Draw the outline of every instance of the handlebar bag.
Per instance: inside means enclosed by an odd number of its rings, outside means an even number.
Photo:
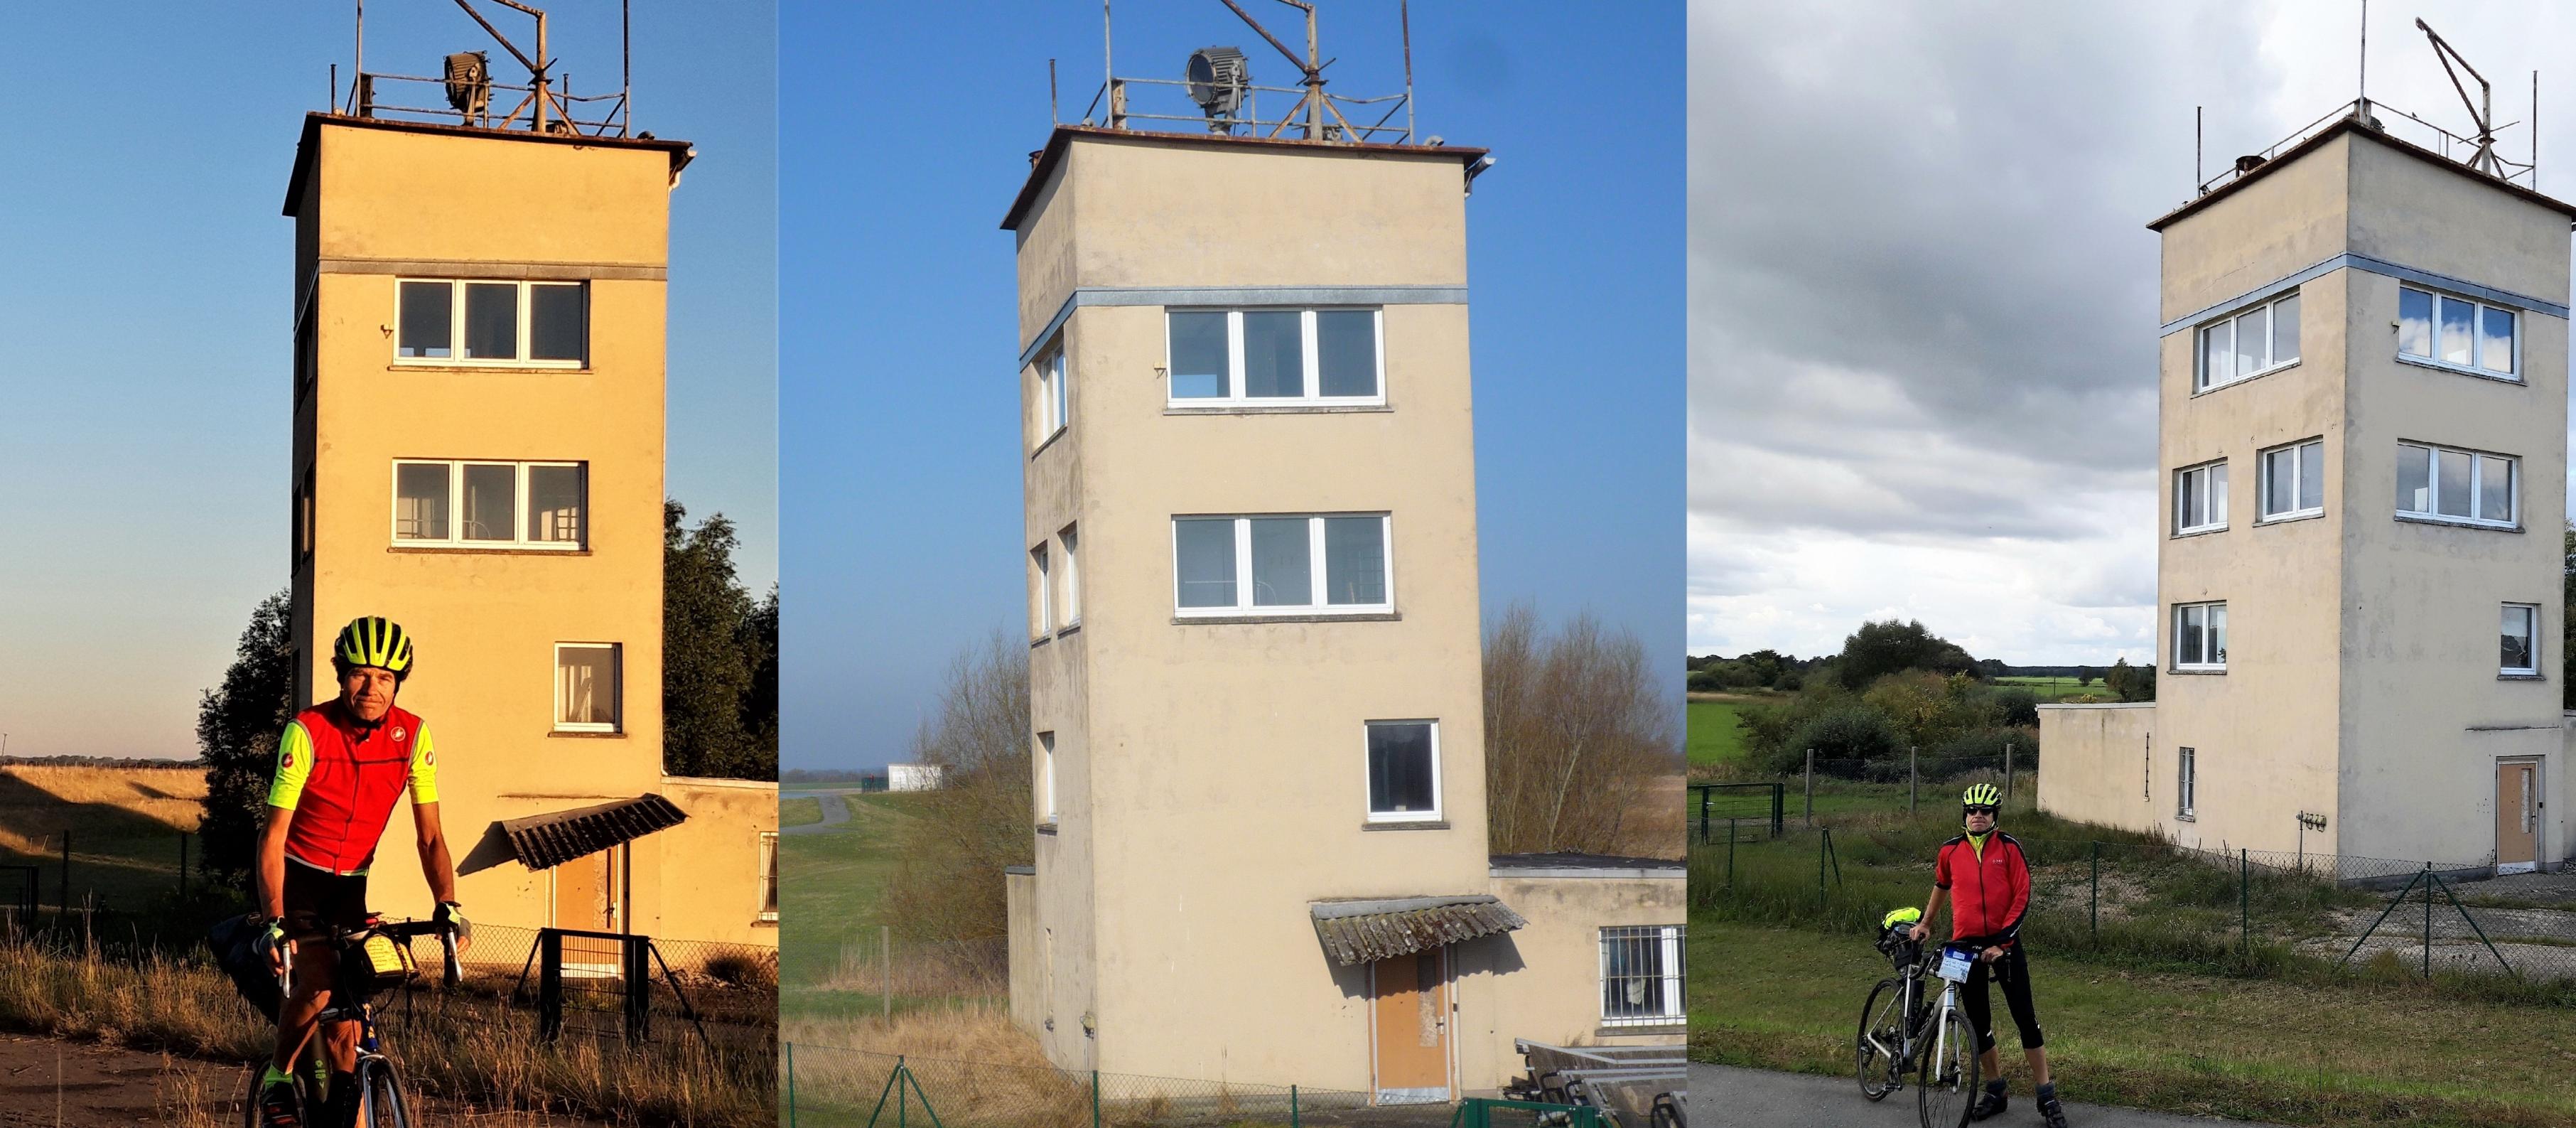
[[[260,929],[254,925],[249,914],[224,918],[212,927],[207,939],[218,966],[234,984],[241,996],[273,1024],[283,1002],[275,974],[266,959],[257,951],[256,942]]]

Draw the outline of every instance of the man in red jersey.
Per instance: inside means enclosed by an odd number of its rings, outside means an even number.
[[[288,971],[288,942],[322,938],[332,929],[360,929],[366,922],[366,874],[393,809],[406,790],[411,795],[419,859],[438,906],[434,917],[455,924],[460,948],[470,943],[470,930],[456,901],[454,871],[438,814],[435,750],[422,719],[394,706],[395,695],[413,667],[412,644],[398,624],[373,616],[353,620],[337,637],[332,658],[340,689],[336,699],[300,712],[282,734],[256,861],[259,902],[266,919],[258,943],[278,972]],[[330,944],[298,944],[293,953],[291,989],[278,1015],[278,1040],[261,1088],[261,1123],[277,1128],[298,1128],[291,1070],[329,999],[338,958]],[[325,1056],[330,1072],[330,1124],[355,1111],[356,1024],[340,1022],[325,1034]]]
[[[2066,1128],[2067,1123],[2049,1071],[2043,1036],[2032,1001],[2028,967],[2019,932],[2031,899],[2031,883],[2026,859],[2017,841],[1997,829],[2000,795],[1994,784],[1970,786],[1962,797],[1964,833],[1941,846],[1936,860],[1935,887],[1911,936],[1918,941],[1929,935],[1931,919],[1947,901],[1952,907],[1953,942],[1981,948],[1978,962],[1960,988],[1963,1008],[1976,1035],[1987,1085],[1968,1118],[1981,1121],[2002,1113],[2008,1105],[1987,990],[1989,977],[2000,983],[2034,1078],[2039,1109],[2047,1128]]]

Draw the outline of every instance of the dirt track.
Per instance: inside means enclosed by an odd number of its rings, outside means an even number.
[[[238,1102],[247,1084],[247,1067],[12,1034],[0,1034],[0,1128],[93,1128],[192,1123],[220,1125],[239,1124]],[[499,1116],[486,1114],[472,1119],[479,1128],[595,1128],[604,1128],[605,1122],[559,1116]],[[440,1117],[463,1111],[442,1101],[414,1108]]]

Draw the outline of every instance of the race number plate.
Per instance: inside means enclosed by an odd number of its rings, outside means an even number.
[[[1977,953],[1971,949],[1955,946],[1944,946],[1936,973],[1940,978],[1954,982],[1964,982],[1969,978]]]

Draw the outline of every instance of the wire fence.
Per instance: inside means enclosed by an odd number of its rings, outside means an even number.
[[[2513,878],[2497,881],[2489,861],[2445,863],[2295,851],[2207,850],[2146,838],[2123,841],[2047,836],[2045,829],[2081,829],[2045,820],[2031,835],[2015,834],[2030,866],[2032,892],[2020,935],[2037,951],[2176,964],[2240,974],[2278,974],[2300,967],[2432,975],[2443,972],[2502,975],[2533,981],[2576,978],[2576,899],[2560,900]],[[1936,848],[1957,830],[1942,820],[1879,816],[1834,820],[1811,829],[1794,825],[1779,837],[1744,835],[1693,846],[1689,890],[1693,907],[1722,919],[1868,935],[1888,910],[1925,904],[1931,889]]]
[[[986,1128],[1237,1128],[1252,1126],[1346,1125],[1361,1128],[1447,1128],[1457,1109],[1448,1102],[1380,1105],[1368,1092],[1184,1079],[916,1057],[793,1042],[782,1045],[782,1123],[789,1128],[893,1128],[932,1124]]]
[[[621,942],[576,932],[560,940],[559,1013],[562,1031],[605,1038],[628,1037],[638,1021],[655,1037],[698,1036],[735,1048],[765,1043],[775,1037],[778,998],[777,951],[760,946],[652,938],[653,959],[643,967],[643,992],[630,994],[631,971]],[[544,1003],[539,929],[478,924],[472,946],[458,957],[465,990],[505,1000],[537,1022]],[[434,975],[442,956],[437,938],[423,935],[409,941],[414,962]],[[645,1003],[641,1015],[629,1014],[630,1000]]]

